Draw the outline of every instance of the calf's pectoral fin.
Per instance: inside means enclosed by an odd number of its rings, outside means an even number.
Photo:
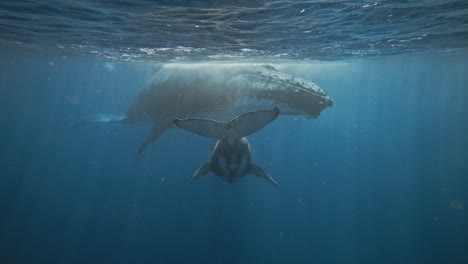
[[[84,125],[91,123],[122,123],[127,122],[127,118],[128,119],[126,115],[106,114],[98,114],[94,115],[90,115],[83,118],[73,123],[71,126],[75,128]]]
[[[278,190],[279,186],[275,180],[271,177],[259,166],[255,164],[251,164],[249,172],[254,175],[258,177],[266,180],[271,183],[272,183]]]
[[[195,181],[196,180],[200,177],[209,173],[210,169],[210,162],[206,162],[202,164],[202,165],[196,172],[192,177],[191,182]]]
[[[147,147],[153,142],[158,139],[161,134],[168,128],[168,124],[165,122],[156,122],[151,129],[151,130],[145,139],[140,145],[137,150],[137,155],[140,156]]]

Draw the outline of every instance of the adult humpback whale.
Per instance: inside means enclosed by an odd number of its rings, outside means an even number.
[[[237,117],[227,123],[220,122],[210,119],[202,119],[198,118],[188,119],[175,119],[174,124],[179,127],[202,136],[213,138],[218,140],[211,156],[210,161],[203,163],[192,177],[193,181],[206,174],[211,172],[220,177],[227,183],[233,183],[248,174],[252,174],[268,181],[278,188],[276,181],[267,174],[262,168],[251,161],[251,155],[250,146],[246,136],[247,136],[261,129],[276,119],[279,114],[279,109],[275,107],[273,110],[259,110],[248,112]]]
[[[226,122],[243,113],[256,109],[270,109],[277,106],[280,110],[280,114],[286,114],[303,115],[309,118],[317,118],[323,109],[333,104],[333,100],[318,86],[301,78],[277,71],[274,67],[267,65],[205,63],[207,64],[171,64],[163,65],[153,78],[149,85],[140,92],[126,113],[118,115],[112,114],[101,114],[89,116],[75,122],[74,127],[90,123],[108,123],[112,122],[129,123],[148,121],[153,124],[150,132],[138,148],[137,152],[138,156],[154,141],[169,128],[173,127],[173,120],[177,118],[204,117]]]

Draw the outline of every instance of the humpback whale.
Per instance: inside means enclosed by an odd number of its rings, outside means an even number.
[[[333,101],[323,89],[311,82],[279,71],[269,65],[208,63],[196,64],[184,64],[168,64],[161,66],[147,86],[136,97],[125,114],[98,114],[85,117],[71,125],[77,127],[91,123],[124,123],[149,122],[153,124],[151,130],[138,148],[137,154],[141,155],[146,148],[168,129],[174,127],[173,120],[179,118],[189,118],[193,117],[214,119],[222,122],[226,122],[239,115],[255,109],[270,109],[277,106],[280,110],[280,114],[302,115],[308,118],[317,118],[323,109],[333,105]]]
[[[210,119],[199,118],[185,119],[176,119],[173,121],[176,126],[202,136],[213,138],[218,140],[212,153],[210,160],[202,164],[202,165],[192,177],[192,182],[202,176],[210,172],[221,178],[227,183],[233,183],[237,181],[248,174],[252,174],[269,182],[278,188],[277,182],[266,173],[262,168],[251,161],[251,155],[250,146],[246,136],[247,136],[261,129],[276,119],[279,114],[279,109],[275,107],[273,110],[258,110],[245,113],[226,123]]]

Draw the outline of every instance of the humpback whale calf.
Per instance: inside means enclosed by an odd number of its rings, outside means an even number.
[[[132,123],[148,121],[152,123],[152,128],[137,150],[137,154],[141,155],[146,148],[168,129],[174,127],[173,120],[179,118],[203,117],[226,122],[239,115],[255,109],[270,109],[277,106],[281,114],[302,115],[308,118],[317,118],[323,109],[333,105],[333,101],[323,89],[311,82],[279,71],[269,65],[240,64],[203,63],[201,64],[167,64],[162,66],[149,83],[136,97],[125,114],[100,114],[88,116],[74,123],[74,128],[89,123]]]
[[[251,155],[250,146],[246,136],[247,136],[261,129],[276,119],[279,114],[279,109],[275,107],[273,110],[259,110],[248,112],[237,117],[227,123],[203,118],[181,119],[175,119],[174,124],[178,127],[184,129],[202,136],[213,138],[218,140],[212,153],[210,160],[202,164],[202,165],[192,177],[192,181],[210,172],[220,177],[227,183],[233,183],[248,174],[252,174],[258,177],[266,180],[278,188],[276,181],[272,178],[259,166],[251,162]]]

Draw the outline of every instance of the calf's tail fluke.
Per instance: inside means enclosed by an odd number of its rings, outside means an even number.
[[[80,127],[80,126],[92,123],[117,123],[126,122],[127,120],[127,116],[125,115],[105,114],[95,114],[97,115],[93,115],[87,116],[75,122],[70,126],[73,127]]]

